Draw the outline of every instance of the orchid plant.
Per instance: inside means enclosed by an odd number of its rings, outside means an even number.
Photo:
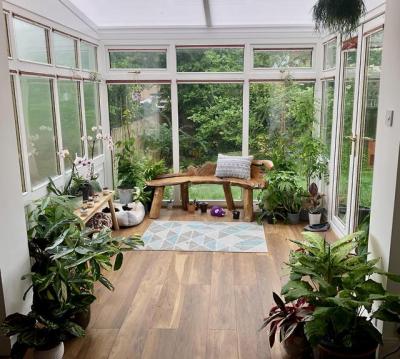
[[[111,152],[114,150],[114,143],[111,135],[103,134],[101,125],[92,127],[93,136],[87,135],[81,137],[81,141],[87,141],[88,144],[89,156],[84,156],[82,157],[75,153],[75,158],[73,158],[68,149],[62,149],[57,153],[58,157],[64,161],[70,163],[71,171],[71,175],[63,190],[58,189],[50,177],[49,180],[48,191],[58,195],[78,195],[85,182],[89,182],[92,187],[97,191],[101,191],[101,186],[97,183],[98,175],[95,171],[94,162],[94,151],[97,143],[101,143],[101,140]],[[78,171],[78,168],[85,168],[83,175]]]

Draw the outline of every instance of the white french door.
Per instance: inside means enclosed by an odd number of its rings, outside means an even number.
[[[362,221],[368,221],[371,201],[375,149],[376,141],[376,131],[383,37],[383,17],[378,17],[359,27],[358,36],[343,42],[341,51],[340,84],[338,103],[336,134],[336,142],[331,203],[332,225],[336,231],[343,235],[354,231]]]

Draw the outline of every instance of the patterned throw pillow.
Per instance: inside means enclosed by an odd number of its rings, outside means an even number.
[[[251,175],[251,165],[253,160],[253,156],[230,156],[219,154],[218,157],[217,165],[216,169],[215,176],[220,177],[230,177],[244,179],[250,179]]]

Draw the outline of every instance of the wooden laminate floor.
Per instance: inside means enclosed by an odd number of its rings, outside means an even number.
[[[104,358],[125,359],[196,359],[224,359],[283,358],[279,346],[269,349],[266,332],[258,330],[271,305],[272,291],[280,291],[281,283],[286,280],[282,268],[292,244],[288,240],[301,238],[302,226],[276,225],[264,225],[268,249],[266,254],[203,252],[141,251],[127,253],[121,270],[107,275],[116,288],[113,293],[100,286],[96,288],[97,301],[92,305],[92,316],[86,337],[66,343],[64,359],[99,359]],[[227,221],[231,217],[216,219],[208,215],[195,214],[191,215],[178,209],[170,210],[163,209],[160,218],[164,220],[218,220]],[[143,233],[152,220],[146,219],[140,226],[132,229],[121,230],[119,234]],[[329,240],[335,238],[330,231],[327,235]]]

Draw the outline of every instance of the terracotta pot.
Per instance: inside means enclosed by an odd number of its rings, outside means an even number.
[[[194,213],[196,209],[196,207],[194,203],[189,203],[188,206],[188,212],[190,213]]]
[[[64,354],[64,343],[62,342],[55,347],[47,350],[39,350],[35,349],[33,352],[33,359],[62,359]]]
[[[330,346],[330,347],[321,344],[314,350],[315,357],[318,359],[343,359],[347,358],[352,359],[375,359],[376,355],[377,346],[371,348],[367,348],[362,351],[355,352],[339,350],[342,348],[335,348]]]

